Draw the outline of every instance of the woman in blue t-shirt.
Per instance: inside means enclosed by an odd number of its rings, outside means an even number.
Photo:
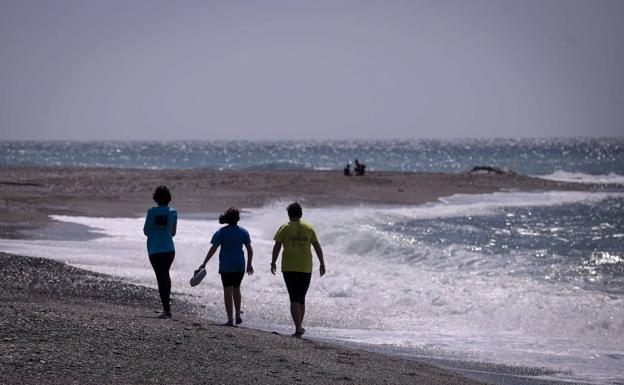
[[[204,269],[206,264],[214,254],[219,247],[221,247],[219,255],[219,272],[221,276],[224,292],[224,302],[228,318],[228,321],[223,325],[230,326],[234,326],[233,305],[235,309],[235,320],[236,324],[242,323],[241,315],[241,296],[240,287],[245,271],[251,276],[254,271],[252,265],[253,251],[249,234],[245,229],[237,225],[240,218],[240,211],[236,208],[232,207],[219,217],[219,223],[228,225],[221,228],[214,233],[211,242],[212,245],[203,263],[200,268]],[[248,260],[245,268],[245,261],[243,249],[243,244],[247,251]]]
[[[177,213],[175,209],[167,206],[171,200],[171,195],[169,190],[165,185],[157,187],[153,195],[153,199],[158,206],[150,208],[147,213],[143,231],[147,238],[147,246],[150,262],[154,270],[157,280],[159,292],[163,308],[163,312],[159,316],[159,318],[166,319],[171,319],[171,314],[170,303],[171,281],[169,271],[175,256],[175,251],[173,239],[176,233],[177,225]]]

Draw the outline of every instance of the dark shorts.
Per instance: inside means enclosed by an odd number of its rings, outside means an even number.
[[[244,276],[244,272],[239,272],[241,273],[220,273],[222,282],[223,283],[223,287],[228,287],[232,286],[235,288],[240,288],[241,283]]]
[[[296,302],[301,304],[305,304],[305,298],[310,284],[311,278],[312,273],[294,272],[283,272],[284,281],[285,281],[291,302]]]

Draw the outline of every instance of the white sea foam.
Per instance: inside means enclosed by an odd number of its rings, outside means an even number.
[[[314,274],[308,298],[307,326],[311,337],[424,349],[435,355],[442,351],[466,358],[509,364],[550,367],[586,376],[597,383],[602,378],[624,380],[618,357],[624,357],[624,298],[616,295],[584,290],[561,283],[551,283],[510,275],[489,257],[456,245],[439,248],[423,245],[406,235],[384,231],[382,224],[390,225],[414,219],[458,216],[489,215],[504,207],[532,206],[579,202],[596,202],[616,194],[576,192],[549,192],[545,193],[499,193],[483,195],[456,195],[432,204],[410,207],[345,207],[305,209],[304,219],[314,225],[325,250],[328,273],[323,279]],[[156,283],[146,255],[142,218],[101,218],[54,216],[57,221],[85,225],[107,236],[83,241],[52,241],[0,240],[0,247],[5,251],[57,259],[86,269],[118,276],[132,282],[153,287]],[[240,224],[250,231],[253,241],[255,274],[243,281],[243,301],[247,325],[272,330],[286,331],[290,329],[286,290],[280,277],[268,273],[274,231],[286,218],[283,201],[273,205],[244,212]],[[172,271],[173,288],[176,293],[196,295],[196,300],[207,306],[206,317],[224,319],[216,260],[207,264],[208,276],[198,287],[190,288],[188,279],[207,251],[211,235],[220,225],[215,221],[188,219],[181,215],[175,240],[177,252]]]
[[[574,172],[556,171],[550,174],[537,176],[538,177],[544,179],[567,182],[586,183],[609,184],[624,184],[624,175],[620,175],[615,173],[596,175]]]

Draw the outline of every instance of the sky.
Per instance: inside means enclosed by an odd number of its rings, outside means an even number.
[[[177,140],[245,139],[254,140],[304,139],[382,139],[607,136],[624,136],[624,0],[515,0],[301,1],[81,0],[0,0],[0,140]]]

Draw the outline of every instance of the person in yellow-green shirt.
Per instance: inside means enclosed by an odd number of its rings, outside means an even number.
[[[289,222],[281,226],[274,237],[275,242],[272,254],[271,273],[275,275],[276,269],[276,262],[283,245],[284,249],[282,255],[281,268],[286,286],[289,294],[291,315],[295,326],[293,337],[301,338],[305,331],[302,326],[305,313],[305,299],[310,283],[313,268],[311,246],[313,247],[320,263],[319,272],[321,277],[326,273],[322,248],[311,225],[301,221],[302,213],[302,206],[296,202],[287,207]]]

